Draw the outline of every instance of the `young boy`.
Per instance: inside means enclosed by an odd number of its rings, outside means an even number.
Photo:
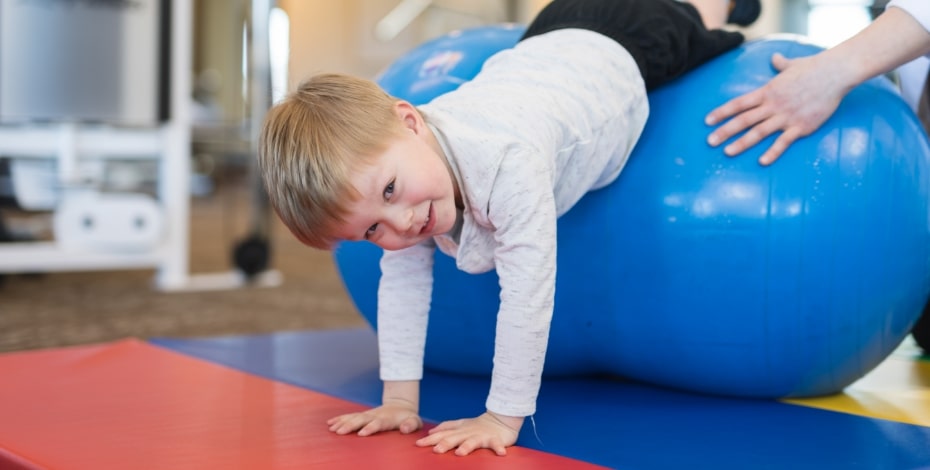
[[[460,456],[485,447],[501,455],[516,441],[525,417],[534,414],[552,316],[556,267],[556,220],[587,192],[611,183],[622,169],[641,132],[648,115],[647,91],[742,43],[742,34],[709,28],[731,23],[750,23],[758,13],[758,0],[692,0],[691,4],[667,0],[555,0],[539,14],[516,47],[493,56],[474,80],[420,108],[388,96],[370,81],[341,75],[322,75],[312,78],[269,112],[261,136],[260,167],[272,203],[283,222],[305,244],[326,249],[341,240],[367,240],[385,249],[378,298],[378,332],[383,392],[382,406],[328,420],[331,432],[364,436],[391,429],[410,434],[423,426],[418,414],[419,386],[432,287],[432,265],[435,248],[455,258],[458,268],[473,274],[496,269],[501,285],[492,379],[485,412],[478,417],[441,423],[416,443],[440,453],[454,449]],[[755,5],[749,17],[734,17]]]

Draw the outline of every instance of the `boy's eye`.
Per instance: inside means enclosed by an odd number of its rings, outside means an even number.
[[[383,192],[383,195],[385,199],[386,200],[390,199],[394,191],[394,181],[392,180],[385,188]]]
[[[374,235],[378,227],[378,226],[377,222],[368,228],[365,234],[365,239],[369,239],[372,235]]]

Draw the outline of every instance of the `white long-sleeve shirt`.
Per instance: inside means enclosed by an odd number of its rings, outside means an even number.
[[[915,113],[918,108],[919,101],[924,90],[930,64],[930,54],[906,63],[897,69],[899,76],[902,96]],[[908,13],[930,33],[930,0],[892,0],[886,5],[886,9],[894,7],[900,8]]]
[[[433,239],[433,243],[385,253],[381,261],[382,276],[379,291],[378,330],[382,380],[419,380],[422,376],[423,356],[432,286],[432,266],[435,247],[456,259],[457,268],[472,274],[496,269],[500,280],[500,304],[497,320],[491,388],[486,404],[488,410],[507,416],[528,416],[535,412],[553,308],[556,270],[556,218],[570,209],[588,191],[605,186],[618,176],[640,135],[649,113],[646,89],[638,68],[630,54],[614,40],[588,30],[564,29],[529,38],[489,59],[474,80],[420,108],[449,160],[466,206],[453,232]]]
[[[916,19],[929,33],[930,31],[930,1],[926,0],[890,0],[885,9],[895,7],[903,9]]]

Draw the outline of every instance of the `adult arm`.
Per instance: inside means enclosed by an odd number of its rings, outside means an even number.
[[[833,114],[846,94],[860,83],[930,52],[930,34],[920,21],[902,8],[891,6],[871,24],[853,37],[834,47],[811,56],[795,59],[787,59],[778,53],[773,56],[772,64],[780,72],[765,85],[758,89],[733,99],[710,112],[706,118],[707,125],[716,125],[729,119],[709,135],[707,142],[712,146],[718,146],[744,130],[748,131],[723,149],[728,156],[736,156],[776,132],[782,132],[758,160],[761,165],[769,165],[779,158],[794,141],[815,131]]]

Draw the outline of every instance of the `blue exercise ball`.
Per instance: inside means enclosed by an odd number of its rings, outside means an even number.
[[[885,79],[873,79],[853,90],[821,130],[795,143],[775,165],[761,168],[756,160],[772,139],[736,159],[706,145],[705,113],[729,99],[760,86],[775,75],[769,60],[775,51],[794,58],[820,50],[795,39],[780,38],[752,41],[649,93],[651,116],[626,168],[612,185],[588,194],[560,220],[555,308],[545,368],[545,375],[614,374],[658,385],[705,393],[764,398],[814,396],[838,392],[880,363],[900,344],[916,321],[930,293],[930,149],[917,119]],[[425,361],[427,368],[465,374],[490,374],[499,290],[496,274],[470,275],[457,270],[452,259],[438,252]],[[380,249],[365,243],[342,243],[334,255],[345,285],[360,311],[375,328]],[[465,34],[429,44],[410,53],[421,59],[397,61],[406,71],[419,69],[433,55],[453,51],[482,61],[495,51],[485,43],[473,50]],[[407,98],[406,90],[416,89],[421,100],[447,91],[390,68],[379,83],[398,98]],[[497,50],[512,46],[518,37],[498,36]],[[494,27],[479,30],[492,35],[503,31]]]
[[[440,95],[455,89],[475,76],[489,57],[503,49],[512,47],[519,39],[525,30],[525,26],[514,24],[504,24],[456,31],[429,41],[409,52],[398,59],[376,77],[376,81],[392,95],[410,102],[415,105],[425,104]]]

